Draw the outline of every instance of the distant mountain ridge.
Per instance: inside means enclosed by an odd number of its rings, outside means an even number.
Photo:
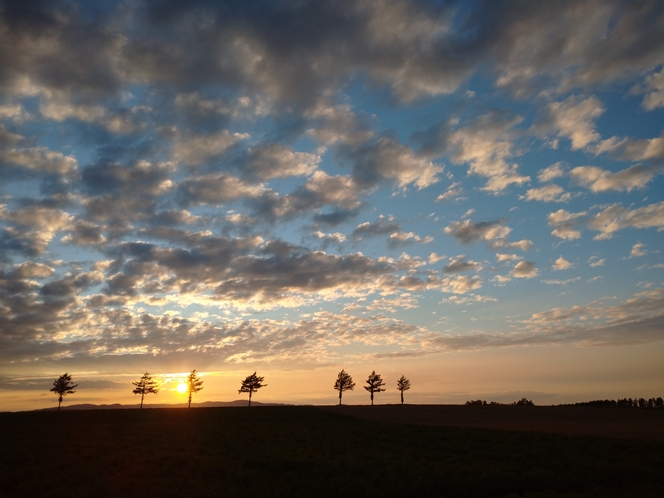
[[[87,404],[78,404],[66,406],[61,406],[61,410],[94,410],[117,409],[139,409],[139,403],[133,404],[122,404],[118,403],[112,404],[98,404],[100,405],[85,403]],[[228,402],[211,401],[200,403],[192,403],[192,407],[196,408],[219,407],[240,407],[248,405],[248,400],[236,400]],[[187,403],[168,404],[164,403],[160,404],[149,404],[145,403],[142,407],[146,409],[155,408],[187,408]],[[293,406],[293,405],[282,403],[263,403],[252,400],[252,406]],[[39,409],[32,411],[52,411],[57,410],[57,406]]]

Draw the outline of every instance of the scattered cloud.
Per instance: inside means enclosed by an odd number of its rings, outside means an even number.
[[[556,259],[552,267],[553,271],[566,270],[574,267],[574,265],[570,262],[566,260],[561,256],[557,259]]]

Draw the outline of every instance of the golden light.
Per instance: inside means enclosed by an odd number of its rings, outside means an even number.
[[[188,388],[187,384],[182,382],[180,383],[179,383],[176,389],[178,392],[183,393],[187,392]]]

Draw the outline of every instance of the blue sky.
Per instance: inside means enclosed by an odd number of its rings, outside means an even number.
[[[332,403],[331,383],[342,367],[360,380],[374,369],[394,383],[402,373],[411,377],[413,402],[460,402],[481,396],[502,399],[526,394],[541,403],[576,401],[592,397],[652,396],[660,385],[664,311],[664,178],[664,8],[660,2],[435,2],[366,0],[342,2],[110,2],[102,8],[87,2],[3,2],[0,11],[0,357],[6,409],[25,409],[49,403],[43,392],[65,370],[80,380],[79,402],[132,402],[128,382],[149,369],[164,383],[165,400],[176,402],[176,380],[195,367],[208,381],[201,400],[235,399],[235,379],[257,370],[270,381],[266,399],[288,402]],[[349,402],[366,402],[358,392]]]

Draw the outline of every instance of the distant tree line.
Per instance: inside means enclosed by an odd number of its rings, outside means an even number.
[[[661,397],[647,399],[643,398],[625,398],[617,400],[596,400],[558,406],[583,406],[651,409],[664,409],[664,401]],[[74,394],[78,384],[74,384],[71,375],[65,373],[53,382],[53,387],[49,390],[58,396],[58,412],[65,395]],[[131,383],[135,386],[132,393],[141,395],[140,407],[142,410],[145,394],[158,394],[160,387],[159,383],[153,379],[147,371],[139,380]],[[252,395],[260,389],[268,385],[264,383],[264,377],[259,376],[255,372],[241,381],[241,386],[237,393],[249,393],[248,406],[251,406]],[[355,383],[350,375],[343,369],[339,372],[333,387],[338,391],[339,405],[341,405],[344,391],[354,391]],[[374,394],[385,391],[385,383],[380,375],[373,370],[368,377],[364,389],[370,393],[371,406],[374,404]],[[199,378],[195,368],[187,377],[184,383],[188,394],[188,405],[190,409],[193,395],[203,389],[202,385],[204,381]],[[466,401],[465,405],[535,406],[533,402],[525,397],[512,403],[488,402],[480,399]],[[402,406],[404,403],[404,392],[411,388],[410,380],[402,375],[397,382],[397,389],[400,393]]]
[[[571,405],[561,405],[564,406],[579,406],[602,407],[630,408],[649,409],[660,409],[664,408],[664,399],[661,397],[653,398],[655,397],[647,399],[643,398],[625,398],[617,400],[596,400],[585,402],[578,402]]]
[[[524,397],[520,400],[510,403],[503,403],[492,401],[488,403],[483,400],[472,400],[466,401],[465,405],[488,405],[511,406],[535,406],[534,402]]]
[[[139,380],[131,383],[135,387],[132,392],[141,395],[140,406],[141,410],[144,403],[145,394],[158,394],[160,387],[159,383],[153,379],[150,373],[146,372]],[[58,412],[65,396],[69,394],[75,394],[74,389],[79,385],[73,383],[71,374],[65,373],[53,382],[53,388],[49,389],[58,396]],[[267,384],[262,384],[264,377],[259,377],[255,372],[241,381],[241,387],[238,393],[249,393],[249,401],[248,405],[251,406],[252,394],[256,392]],[[187,377],[184,382],[187,389],[183,392],[188,393],[188,407],[191,408],[192,396],[203,389],[202,385],[204,381],[200,379],[195,368]]]
[[[374,394],[385,391],[383,387],[385,384],[380,374],[377,374],[374,369],[365,382],[367,385],[362,387],[369,393],[372,407],[374,403]],[[355,384],[351,376],[343,369],[339,372],[333,387],[339,392],[339,406],[342,402],[342,396],[344,391],[350,391],[354,390]],[[404,405],[404,392],[411,388],[410,381],[403,374],[397,382],[397,389],[401,395],[401,404]]]

